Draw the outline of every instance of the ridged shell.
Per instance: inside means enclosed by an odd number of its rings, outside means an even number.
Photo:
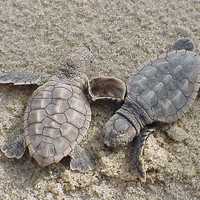
[[[29,149],[30,155],[36,159],[40,166],[45,166],[55,162],[59,162],[63,157],[69,154],[76,144],[80,142],[86,133],[90,123],[91,119],[91,112],[89,103],[84,94],[82,90],[81,84],[76,82],[53,79],[37,89],[33,94],[28,103],[27,110],[26,108],[24,119],[25,138]]]
[[[140,71],[136,75],[131,75],[128,81],[128,87],[127,97],[125,102],[136,102],[146,113],[152,121],[157,121],[164,122],[168,123],[173,122],[180,118],[184,112],[186,112],[196,97],[200,86],[199,80],[200,76],[200,57],[193,52],[182,50],[180,51],[174,51],[155,60],[143,65]]]

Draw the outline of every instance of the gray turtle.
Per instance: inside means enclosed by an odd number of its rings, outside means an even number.
[[[157,122],[165,124],[169,124],[178,120],[190,107],[196,98],[200,85],[200,58],[196,53],[186,50],[193,50],[194,46],[191,40],[186,38],[177,40],[173,46],[174,50],[150,62],[143,64],[141,70],[135,74],[131,74],[128,80],[127,87],[127,94],[124,103],[120,109],[116,111],[116,112],[106,124],[103,130],[105,137],[104,144],[109,147],[116,147],[125,145],[132,141],[133,141],[133,150],[132,155],[133,161],[133,165],[142,180],[146,181],[146,172],[143,163],[142,155],[145,142],[150,134],[153,132],[155,123]],[[153,130],[149,128],[153,126]]]
[[[4,73],[0,74],[0,83],[3,84],[26,85],[40,85],[47,80],[48,81],[35,90],[29,100],[24,115],[24,133],[10,138],[2,145],[1,150],[8,158],[22,158],[27,146],[31,157],[33,157],[39,165],[43,167],[58,162],[64,157],[68,155],[71,157],[70,168],[74,170],[84,171],[93,169],[94,165],[93,159],[79,145],[83,138],[86,134],[90,124],[91,118],[91,111],[89,101],[94,101],[106,98],[116,100],[120,100],[124,98],[124,89],[125,85],[118,79],[112,78],[103,78],[103,87],[108,89],[105,91],[100,88],[92,89],[95,93],[91,93],[90,84],[86,76],[73,71],[79,71],[79,68],[89,65],[93,58],[91,52],[86,48],[77,48],[69,55],[64,64],[57,72],[55,76],[48,78],[48,76],[43,80],[44,76],[40,76],[35,74],[14,72]],[[108,88],[113,88],[110,92]],[[94,80],[91,80],[95,85]]]

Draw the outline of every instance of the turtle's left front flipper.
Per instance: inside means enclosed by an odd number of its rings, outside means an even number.
[[[42,74],[27,72],[22,71],[20,72],[12,71],[14,72],[0,72],[0,84],[12,84],[17,86],[24,85],[34,85],[39,86],[43,84],[49,79],[49,75],[45,74],[42,73]]]
[[[146,182],[146,170],[144,165],[143,154],[144,147],[147,140],[150,135],[153,134],[154,130],[155,129],[145,129],[133,140],[132,153],[131,151],[132,157],[132,163],[134,168],[138,174],[140,179],[142,182]]]
[[[125,100],[124,99],[126,94],[126,84],[121,80],[117,78],[113,77],[98,77],[91,79],[89,82],[89,95],[92,101],[101,100],[108,100],[121,102]]]

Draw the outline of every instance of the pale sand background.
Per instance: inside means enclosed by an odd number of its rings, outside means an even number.
[[[10,70],[22,68],[32,71],[54,71],[71,47],[85,45],[91,48],[95,56],[95,61],[91,68],[85,69],[89,76],[112,75],[127,81],[129,73],[135,70],[138,65],[156,56],[166,49],[176,38],[190,36],[198,45],[200,38],[200,2],[196,0],[128,0],[124,1],[114,0],[100,1],[88,0],[34,0],[30,1],[22,0],[0,0],[0,64],[1,70]],[[179,133],[184,139],[181,143],[170,140],[162,133],[150,138],[145,149],[145,162],[148,169],[147,184],[141,184],[132,173],[129,158],[129,149],[124,149],[111,153],[104,149],[101,131],[103,124],[114,111],[110,105],[102,105],[92,106],[93,113],[93,120],[89,132],[89,136],[85,142],[88,149],[93,150],[98,159],[97,169],[93,172],[83,175],[72,172],[68,169],[68,161],[63,162],[41,170],[30,158],[27,153],[20,161],[6,159],[1,154],[0,159],[0,199],[29,199],[33,200],[40,199],[124,199],[132,200],[137,199],[154,199],[191,200],[200,199],[200,102],[198,99],[191,110],[182,120],[178,122],[178,126],[183,127],[186,133]],[[22,127],[21,120],[28,96],[33,92],[29,89],[19,89],[4,87],[0,87],[0,141],[4,139],[13,126]]]

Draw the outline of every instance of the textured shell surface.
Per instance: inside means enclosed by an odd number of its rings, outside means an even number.
[[[24,134],[26,142],[28,146],[30,155],[35,158],[39,165],[46,166],[50,164],[55,162],[59,162],[62,158],[68,155],[73,149],[76,144],[80,142],[85,135],[90,124],[91,118],[91,112],[89,103],[85,96],[82,88],[80,83],[75,81],[63,80],[53,78],[47,82],[47,83],[35,90],[32,96],[29,100],[25,113],[24,118]]]
[[[194,101],[197,95],[200,85],[199,75],[200,71],[200,57],[193,52],[183,50],[179,51],[174,51],[164,55],[157,59],[147,63],[142,66],[141,70],[137,73],[131,75],[128,81],[127,88],[127,96],[124,104],[130,106],[136,103],[149,119],[149,123],[156,121],[167,123],[173,122],[180,118],[189,108]]]

